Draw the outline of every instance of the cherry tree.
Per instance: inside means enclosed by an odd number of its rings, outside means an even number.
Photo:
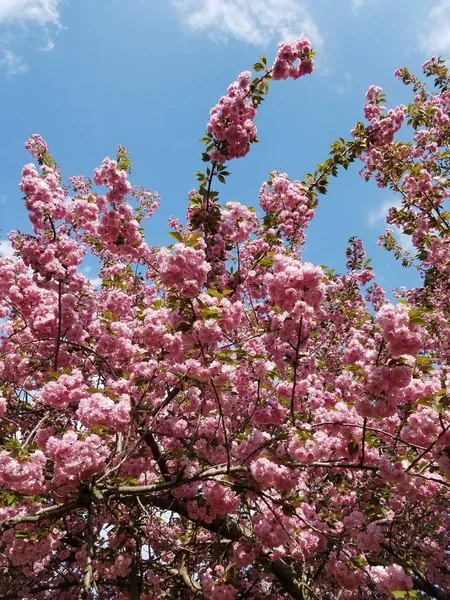
[[[367,91],[366,122],[356,125],[349,140],[336,140],[327,159],[300,182],[281,172],[271,172],[259,191],[260,212],[234,201],[221,206],[216,186],[226,181],[228,161],[245,156],[257,139],[255,116],[272,80],[295,79],[313,72],[313,54],[308,40],[280,44],[273,67],[263,58],[234,82],[212,110],[203,143],[205,170],[197,172],[198,188],[189,193],[186,224],[170,219],[172,247],[152,247],[145,242],[143,224],[158,207],[159,195],[129,183],[130,158],[123,148],[95,169],[93,179],[74,176],[65,183],[42,137],[34,134],[26,145],[36,162],[24,166],[21,185],[33,232],[9,234],[15,257],[0,259],[0,596],[4,599],[199,599],[226,600],[450,598],[449,552],[450,389],[450,215],[448,211],[450,156],[450,78],[444,63],[435,57],[423,65],[425,74],[434,80],[430,88],[404,68],[395,73],[414,93],[412,104],[386,110],[382,90],[374,85]],[[375,279],[360,239],[350,238],[345,275],[303,261],[305,232],[332,177],[355,161],[362,161],[362,176],[394,191],[402,202],[387,216],[391,226],[379,241],[409,268],[418,268],[423,285],[413,290],[397,290],[391,303]],[[99,258],[101,287],[97,290],[80,271],[85,255]],[[411,237],[414,253],[406,254],[396,240],[394,227]],[[398,141],[394,135],[403,127],[408,134]]]

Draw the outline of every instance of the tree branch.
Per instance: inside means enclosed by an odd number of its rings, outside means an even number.
[[[0,533],[15,526],[16,525],[24,523],[37,523],[45,519],[54,519],[66,514],[75,508],[79,507],[78,501],[74,501],[66,504],[61,504],[41,509],[33,515],[21,515],[0,522]]]
[[[88,507],[86,543],[86,562],[85,564],[82,585],[79,595],[79,600],[88,600],[89,598],[92,585],[93,573],[93,567],[92,563],[94,555],[95,540],[93,528],[93,507],[91,502]]]
[[[218,517],[210,523],[200,520],[192,519],[189,515],[186,504],[182,501],[169,496],[151,496],[146,498],[147,502],[160,509],[174,512],[203,528],[226,538],[232,541],[238,541],[244,539],[248,539],[251,533],[242,528],[234,521],[228,517]],[[292,567],[286,563],[282,558],[272,562],[268,559],[264,561],[263,567],[268,571],[273,573],[284,591],[288,593],[294,600],[306,600],[303,591],[303,587]]]

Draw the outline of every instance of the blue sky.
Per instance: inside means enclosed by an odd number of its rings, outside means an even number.
[[[19,185],[21,166],[31,160],[22,146],[31,133],[41,133],[66,177],[77,174],[90,175],[106,155],[114,156],[119,143],[129,148],[134,165],[132,181],[160,192],[162,206],[147,228],[147,239],[150,244],[169,243],[167,219],[170,215],[184,217],[188,191],[195,187],[194,173],[201,167],[199,138],[203,135],[210,109],[235,77],[265,53],[272,62],[279,40],[307,34],[318,52],[316,73],[295,82],[272,82],[269,97],[260,109],[256,120],[260,142],[247,157],[230,163],[231,178],[221,189],[222,201],[236,200],[257,206],[259,187],[271,170],[278,169],[299,180],[326,157],[329,144],[338,137],[348,138],[353,124],[361,119],[365,93],[371,83],[384,87],[391,105],[410,102],[409,91],[393,78],[394,69],[405,65],[419,73],[422,62],[433,54],[450,54],[450,0],[419,1],[389,0],[0,0],[0,79],[2,95],[0,158],[0,239],[11,229],[29,230]],[[308,237],[306,259],[341,270],[345,262],[346,240],[352,235],[362,236],[380,281],[386,288],[412,284],[416,278],[396,264],[391,256],[376,246],[377,236],[384,231],[383,212],[396,199],[386,190],[378,190],[374,183],[366,184],[358,176],[359,165],[332,182],[328,195],[322,199]]]

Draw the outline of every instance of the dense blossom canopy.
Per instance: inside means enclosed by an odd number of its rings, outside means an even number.
[[[38,164],[25,165],[20,185],[32,225],[32,233],[10,233],[15,258],[0,258],[0,596],[4,599],[196,599],[229,600],[450,598],[449,530],[450,422],[450,303],[450,214],[445,207],[449,196],[450,87],[446,66],[436,58],[423,67],[436,81],[431,92],[404,68],[396,75],[414,89],[413,103],[386,111],[382,89],[372,86],[367,93],[366,123],[357,123],[349,141],[335,141],[328,159],[302,181],[291,181],[285,173],[272,172],[260,189],[260,213],[235,201],[221,207],[213,185],[229,176],[225,162],[245,155],[257,140],[254,119],[272,79],[296,78],[312,72],[313,53],[306,39],[281,44],[272,69],[263,57],[254,67],[258,76],[244,71],[212,110],[204,141],[206,170],[197,174],[199,189],[190,192],[186,226],[171,218],[173,245],[165,249],[147,245],[142,224],[158,208],[158,195],[130,184],[128,153],[120,146],[116,161],[106,158],[91,178],[71,177],[66,187],[42,137],[35,135],[25,145]],[[331,176],[358,159],[363,161],[362,176],[397,192],[402,206],[390,210],[388,221],[413,239],[414,256],[405,254],[389,228],[380,241],[406,265],[418,268],[424,285],[399,292],[391,303],[374,279],[360,239],[349,240],[345,275],[302,261],[305,232]],[[96,290],[79,269],[87,254],[99,258],[101,286]],[[412,132],[409,141],[396,141],[395,134],[405,125]]]

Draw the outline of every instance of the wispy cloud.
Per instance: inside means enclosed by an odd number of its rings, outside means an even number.
[[[52,35],[61,30],[60,17],[60,7],[62,0],[0,0],[0,67],[4,68],[8,76],[23,74],[29,70],[25,60],[17,51],[17,47],[25,38],[30,39],[36,31],[41,42],[37,49],[41,52],[50,52],[55,46]]]
[[[14,253],[11,243],[9,240],[0,239],[0,256],[3,257],[8,258],[12,258]]]
[[[343,76],[340,81],[335,87],[336,92],[340,95],[345,95],[348,91],[352,78],[350,74],[351,73],[346,72]]]
[[[380,223],[385,223],[388,215],[389,209],[392,207],[400,208],[401,204],[399,200],[388,200],[383,202],[377,207],[369,212],[368,217],[368,224],[372,227]]]
[[[270,41],[283,39],[290,40],[302,35],[307,36],[316,47],[322,45],[323,40],[318,28],[311,15],[305,2],[301,0],[171,0],[183,24],[189,29],[196,31],[204,31],[215,40],[227,41],[230,37],[256,45],[265,45]]]
[[[2,51],[0,58],[0,67],[5,68],[8,76],[13,76],[19,74],[25,74],[28,70],[28,66],[24,60],[22,56],[19,55],[8,49]]]
[[[368,217],[368,224],[374,228],[378,225],[386,223],[386,219],[390,208],[393,207],[400,208],[402,203],[398,200],[388,200],[383,202],[376,208],[369,212]],[[397,226],[389,224],[389,228],[393,230],[395,236],[398,242],[402,247],[403,250],[410,251],[414,249],[410,235],[407,235],[401,232]]]
[[[92,266],[87,264],[84,264],[81,269],[81,273],[86,277],[93,287],[97,289],[101,287],[102,281],[102,279],[98,276],[93,277],[89,277],[89,273],[90,274],[92,270]]]
[[[44,53],[49,52],[54,49],[55,45],[55,44],[52,39],[47,39],[45,44],[44,44],[38,48],[39,51]]]
[[[59,26],[59,21],[60,15],[59,10],[60,0],[0,0],[0,23],[17,22],[23,23],[32,22],[36,23],[42,26],[55,25]]]
[[[438,0],[430,10],[427,21],[421,28],[421,32],[419,35],[419,41],[421,49],[428,54],[439,54],[448,55],[450,52],[450,0]]]
[[[381,3],[377,0],[351,0],[350,5],[354,16],[357,16],[361,14],[362,10],[371,10],[379,8]]]
[[[352,0],[351,2],[353,10],[356,11],[363,5],[364,1],[365,0]]]
[[[96,278],[90,278],[89,280],[91,284],[94,288],[100,288],[101,285],[103,280],[99,277],[94,277]]]

